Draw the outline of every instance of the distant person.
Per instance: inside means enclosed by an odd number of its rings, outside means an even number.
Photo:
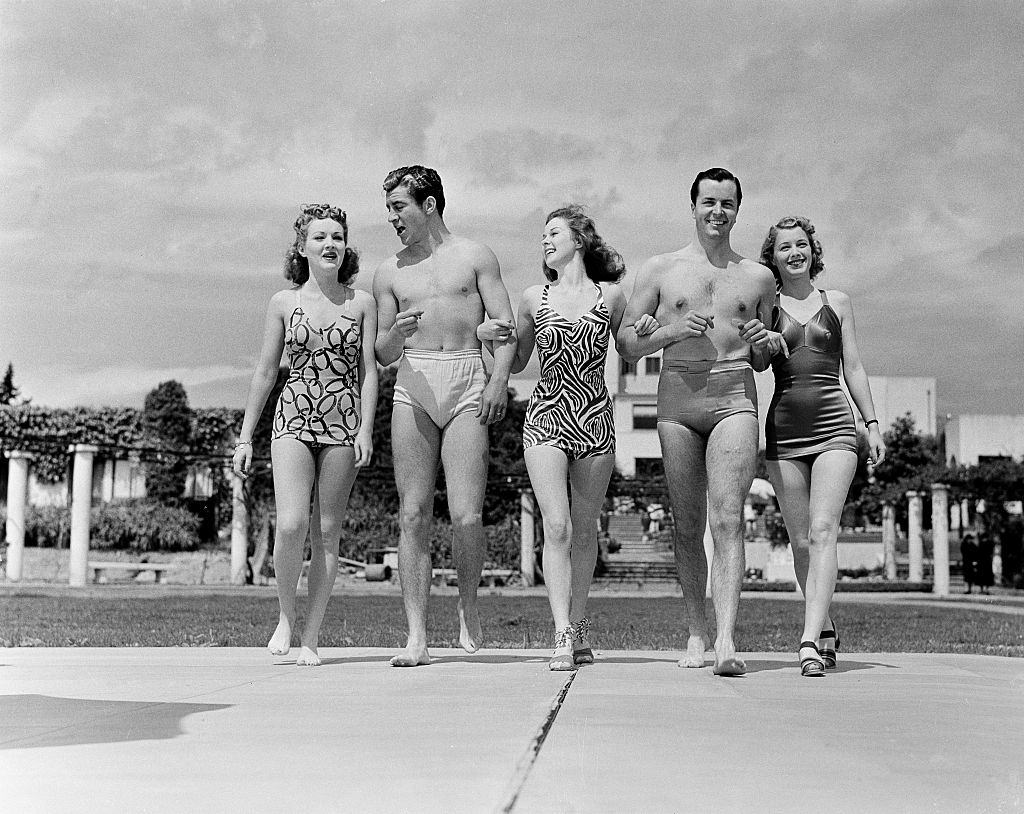
[[[273,655],[288,654],[296,618],[296,595],[307,533],[310,537],[311,557],[308,575],[309,601],[297,665],[319,665],[318,635],[337,574],[340,537],[349,497],[358,469],[368,463],[372,454],[372,427],[378,391],[378,373],[372,345],[376,336],[376,307],[371,294],[350,287],[358,269],[358,253],[349,245],[346,213],[328,204],[305,205],[294,224],[295,239],[286,256],[285,276],[293,286],[272,296],[266,318],[263,345],[249,391],[245,412],[233,458],[233,471],[245,478],[251,466],[253,432],[275,382],[283,351],[287,353],[289,374],[275,409],[271,446],[276,508],[275,542],[273,555],[280,607],[279,623],[267,646]]]
[[[972,534],[967,534],[962,537],[960,548],[962,564],[962,572],[966,587],[966,593],[971,595],[973,586],[979,581],[977,577],[979,550],[975,536]]]
[[[453,534],[453,556],[458,577],[460,645],[471,654],[484,642],[476,600],[484,561],[482,514],[488,462],[488,425],[505,417],[509,371],[515,351],[514,339],[496,345],[494,366],[488,379],[475,330],[486,315],[510,322],[513,314],[494,253],[484,244],[452,234],[444,222],[445,196],[438,172],[418,165],[392,170],[383,181],[389,220],[404,248],[377,268],[373,288],[380,314],[376,344],[377,361],[386,366],[399,360],[392,418],[393,463],[400,504],[399,574],[409,629],[406,647],[390,661],[393,667],[428,665],[427,609],[432,573],[430,539],[437,465],[443,463]]]
[[[714,549],[710,583],[717,621],[714,670],[717,675],[743,675],[747,666],[736,654],[734,631],[744,571],[743,506],[754,476],[759,436],[752,349],[767,345],[767,326],[775,296],[772,275],[763,266],[736,253],[730,245],[730,235],[737,218],[743,192],[738,178],[726,169],[713,168],[697,174],[690,191],[694,234],[692,242],[680,250],[651,258],[640,271],[620,331],[619,341],[629,362],[664,348],[658,395],[658,427],[673,519],[675,556],[689,629],[686,655],[678,663],[683,667],[702,667],[710,637],[705,605],[708,565],[703,540],[708,518]],[[647,336],[633,329],[641,319],[653,315],[660,326]],[[660,194],[672,195],[674,188],[668,185]]]
[[[835,667],[839,641],[830,608],[838,572],[837,543],[840,519],[858,463],[856,426],[852,408],[840,384],[841,374],[868,430],[868,464],[873,468],[885,458],[885,447],[877,422],[868,380],[857,349],[852,303],[842,291],[817,289],[812,281],[824,270],[823,251],[812,224],[804,217],[785,217],[770,229],[761,249],[761,261],[772,270],[779,288],[779,302],[774,314],[769,348],[776,389],[766,419],[766,455],[768,472],[778,500],[793,551],[796,576],[805,597],[804,627],[798,650],[802,676],[819,677]]]
[[[991,533],[982,531],[978,537],[976,567],[975,571],[977,583],[981,594],[987,594],[994,583],[994,570],[993,563],[995,542]]]
[[[527,288],[519,305],[518,324],[492,319],[479,327],[477,334],[486,341],[508,341],[517,327],[518,345],[512,372],[524,370],[536,347],[540,363],[540,379],[528,403],[523,432],[524,458],[544,523],[543,570],[555,627],[554,651],[549,661],[549,670],[569,670],[594,661],[586,607],[598,555],[598,523],[614,464],[615,434],[613,410],[604,375],[609,340],[615,335],[625,308],[625,298],[617,284],[626,270],[620,255],[598,235],[594,222],[578,205],[553,210],[547,217],[543,233],[543,272],[549,283]]]

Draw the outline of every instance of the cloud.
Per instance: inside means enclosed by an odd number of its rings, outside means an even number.
[[[600,154],[594,142],[571,133],[542,132],[532,128],[517,127],[504,129],[485,129],[467,141],[463,148],[466,161],[473,173],[473,182],[496,188],[522,184],[537,185],[536,177],[550,170],[571,167],[594,160]]]

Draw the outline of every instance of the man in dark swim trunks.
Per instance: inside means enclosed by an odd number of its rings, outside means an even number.
[[[757,404],[751,362],[760,370],[767,365],[768,330],[775,294],[774,278],[767,268],[736,253],[730,246],[730,232],[735,223],[742,194],[739,180],[729,171],[715,167],[698,174],[691,189],[691,211],[695,227],[694,241],[678,251],[653,257],[641,269],[619,331],[618,343],[631,362],[664,348],[658,403],[658,427],[673,513],[675,557],[689,625],[687,652],[679,666],[701,667],[710,639],[704,601],[709,567],[702,538],[709,518],[714,551],[710,584],[717,620],[714,670],[718,675],[743,675],[747,667],[737,656],[733,636],[744,569],[743,506],[755,471],[758,436]],[[660,326],[651,334],[638,337],[633,324],[653,316]]]

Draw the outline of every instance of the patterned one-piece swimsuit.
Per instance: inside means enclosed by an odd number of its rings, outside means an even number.
[[[342,313],[335,321],[323,328],[313,326],[301,306],[300,295],[297,289],[295,306],[290,316],[285,333],[285,345],[289,362],[289,374],[277,404],[273,427],[273,439],[292,438],[301,441],[315,450],[326,445],[352,446],[360,423],[359,364],[361,349],[361,321]]]
[[[615,438],[613,408],[604,379],[605,360],[609,344],[611,317],[599,287],[597,303],[575,321],[568,320],[549,306],[548,299],[550,286],[545,285],[536,317],[536,341],[542,374],[528,404],[523,433],[524,448],[541,445],[556,446],[573,460],[614,452]]]

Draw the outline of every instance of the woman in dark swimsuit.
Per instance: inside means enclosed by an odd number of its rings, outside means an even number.
[[[358,271],[358,254],[349,246],[346,213],[325,203],[305,206],[294,224],[296,238],[286,257],[285,276],[294,286],[273,295],[268,309],[262,351],[253,376],[233,462],[234,471],[244,478],[251,464],[253,431],[275,382],[282,354],[286,349],[290,373],[275,410],[271,448],[277,518],[275,530],[274,562],[280,607],[279,623],[267,646],[273,655],[288,654],[296,615],[296,594],[307,530],[313,546],[308,577],[309,599],[297,665],[319,665],[318,634],[336,577],[341,528],[357,469],[369,462],[372,452],[372,426],[377,396],[378,375],[374,352],[377,310],[372,295],[349,286]]]
[[[877,465],[885,454],[867,378],[857,350],[853,312],[849,296],[837,290],[817,290],[812,282],[824,269],[821,245],[807,219],[787,216],[771,228],[761,250],[761,261],[774,272],[779,288],[779,303],[773,320],[771,345],[775,390],[766,421],[766,454],[768,471],[780,505],[793,550],[797,578],[805,597],[805,618],[799,653],[802,676],[821,676],[836,666],[836,650],[839,644],[829,609],[837,576],[837,539],[840,519],[857,464],[857,430],[853,412],[840,383],[840,372],[868,430],[869,466]]]
[[[548,214],[542,240],[544,255],[543,273],[550,283],[527,288],[519,305],[517,350],[512,372],[524,370],[536,346],[542,375],[529,401],[523,435],[525,460],[544,523],[543,569],[555,626],[555,648],[548,667],[552,670],[571,670],[594,659],[585,609],[598,553],[597,533],[599,516],[614,465],[615,436],[612,407],[603,372],[610,337],[617,332],[626,301],[617,283],[626,271],[621,257],[597,235],[594,223],[579,206],[567,206]],[[483,342],[506,341],[514,325],[492,318],[478,327],[478,336]]]

